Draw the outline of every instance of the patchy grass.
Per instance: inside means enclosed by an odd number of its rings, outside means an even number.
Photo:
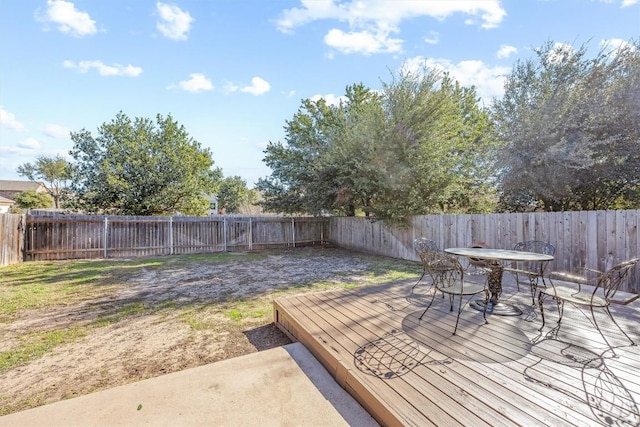
[[[228,263],[242,257],[242,260],[258,259],[266,257],[268,252],[240,254],[233,253],[205,254],[125,260],[86,260],[40,261],[27,262],[0,268],[0,274],[3,280],[0,286],[0,322],[11,321],[20,311],[34,309],[40,310],[61,305],[72,305],[84,301],[101,298],[114,293],[119,289],[127,285],[127,280],[133,274],[142,270],[182,268],[195,264],[207,264],[214,265]]]
[[[38,358],[60,345],[72,342],[86,336],[87,332],[86,328],[78,327],[73,327],[66,329],[34,332],[21,337],[19,345],[14,349],[0,353],[0,373]]]
[[[155,267],[159,268],[162,264],[160,260],[110,261],[86,261],[71,260],[67,261],[27,262],[1,268],[0,273],[4,280],[0,286],[0,322],[7,322],[14,318],[20,311],[37,309],[41,310],[56,306],[73,305],[83,301],[101,298],[111,294],[126,285],[126,277],[131,275],[132,270]]]
[[[273,322],[273,300],[281,296],[303,292],[369,286],[416,278],[422,267],[416,263],[334,249],[321,249],[205,254],[118,260],[77,260],[29,262],[0,268],[0,416],[67,397],[118,385],[142,378],[161,374],[251,352],[266,345],[278,345],[277,337],[264,328]],[[121,361],[127,368],[122,371],[109,364],[116,346],[123,348],[153,348],[154,340],[162,342],[154,356],[138,360],[134,357]],[[58,360],[52,366],[46,357],[56,349],[63,361],[65,354],[91,354],[71,367]],[[50,389],[38,383],[38,374],[54,379],[56,387]],[[134,334],[132,329],[141,324],[162,333]],[[105,338],[98,341],[84,338],[94,338],[95,333]],[[137,342],[128,342],[124,337],[136,337]],[[25,389],[17,393],[14,387],[23,385]],[[13,387],[1,383],[13,380]],[[30,363],[41,358],[37,365]]]
[[[92,327],[105,327],[119,322],[125,318],[131,316],[136,316],[146,314],[150,312],[150,310],[144,302],[135,302],[126,304],[118,308],[116,313],[114,314],[100,317],[94,321],[89,325]]]

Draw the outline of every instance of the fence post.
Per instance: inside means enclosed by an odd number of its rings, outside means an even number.
[[[223,218],[223,223],[224,247],[224,252],[227,252],[227,226],[226,217]]]
[[[169,239],[170,255],[173,255],[174,251],[173,244],[173,216],[169,217]]]
[[[248,233],[249,245],[249,251],[252,251],[252,219],[250,216],[249,221],[249,228]]]
[[[297,246],[296,245],[295,234],[295,220],[293,216],[291,219],[292,231],[292,235],[293,247]]]
[[[108,218],[106,215],[104,218],[104,258],[107,258],[108,250]]]

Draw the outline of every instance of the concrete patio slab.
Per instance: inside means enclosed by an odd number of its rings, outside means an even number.
[[[324,368],[301,343],[293,343],[288,345],[150,379],[0,417],[0,426],[202,426],[378,426],[374,420],[344,389],[340,387]]]

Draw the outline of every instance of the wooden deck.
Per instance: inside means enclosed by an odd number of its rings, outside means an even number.
[[[603,313],[597,313],[598,319],[617,354],[614,358],[597,331],[589,329],[588,319],[574,307],[566,305],[561,331],[554,335],[557,317],[556,305],[551,301],[545,303],[546,326],[542,333],[538,332],[541,322],[539,310],[533,308],[526,284],[517,292],[510,275],[506,274],[503,301],[514,304],[524,312],[519,316],[487,316],[489,323],[483,324],[482,313],[467,306],[461,316],[457,334],[452,336],[456,315],[449,311],[448,299],[438,297],[421,321],[417,319],[431,299],[427,284],[421,283],[411,295],[412,284],[408,282],[280,298],[275,301],[275,322],[283,330],[306,346],[345,389],[357,399],[381,425],[452,426],[548,426],[640,425],[640,347],[631,345]],[[636,301],[628,305],[611,307],[618,322],[636,342],[640,344],[640,302]]]

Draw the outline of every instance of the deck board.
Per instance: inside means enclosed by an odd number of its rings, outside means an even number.
[[[630,346],[604,314],[597,319],[614,347],[617,357],[613,357],[597,331],[589,329],[586,317],[567,305],[560,332],[550,333],[557,320],[556,304],[545,302],[546,326],[542,333],[538,331],[541,325],[539,309],[531,305],[529,289],[523,286],[518,293],[513,283],[506,285],[503,299],[518,306],[525,313],[514,317],[487,315],[488,323],[484,324],[481,312],[467,306],[463,311],[456,335],[452,335],[456,314],[449,311],[448,299],[437,296],[422,320],[418,319],[433,297],[421,283],[411,295],[412,282],[400,282],[377,286],[305,294],[277,299],[274,303],[276,324],[295,339],[305,344],[342,386],[357,399],[382,425],[455,425],[490,426],[537,425],[576,426],[606,424],[635,425],[640,424],[640,351],[638,346]],[[639,334],[640,305],[637,301],[626,306],[615,306],[612,310],[621,326],[638,342]]]

